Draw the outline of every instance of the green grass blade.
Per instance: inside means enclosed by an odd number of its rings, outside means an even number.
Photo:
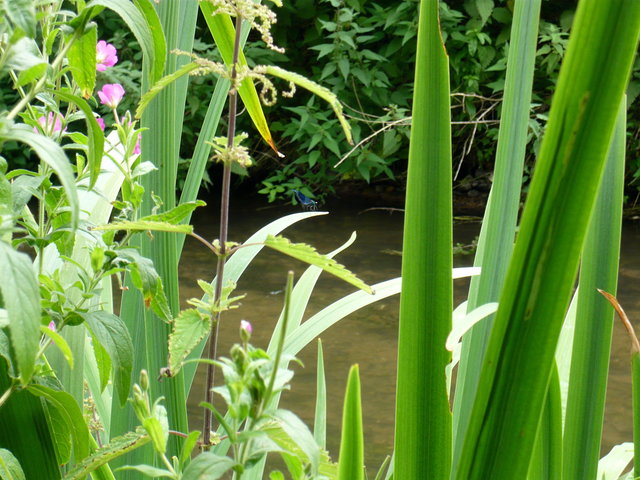
[[[49,428],[44,408],[42,401],[24,390],[13,392],[0,409],[0,447],[8,450],[16,457],[28,479],[59,480],[61,476],[54,448],[55,439]],[[10,384],[6,362],[0,356],[0,395],[6,391]]]
[[[598,287],[616,296],[620,247],[624,178],[625,126],[626,106],[623,101],[620,107],[616,128],[594,212],[589,228],[582,256],[575,330],[566,413],[563,474],[565,479],[595,479],[602,433],[613,324],[613,313],[606,301],[595,291]]]
[[[169,210],[176,206],[176,177],[188,78],[183,77],[166,87],[146,110],[142,118],[141,125],[149,130],[143,134],[141,143],[143,160],[151,160],[157,166],[157,170],[143,177],[142,182],[145,189],[145,201],[141,215],[150,214],[153,206],[150,196],[152,192],[162,198],[165,209]],[[134,360],[134,373],[143,368],[148,369],[150,378],[156,379],[159,371],[167,364],[169,326],[144,309],[141,296],[132,289],[123,295],[121,310],[123,319],[129,328],[134,344],[138,346]],[[158,233],[153,240],[142,236],[138,238],[141,254],[151,259],[162,280],[170,308],[174,314],[178,312],[179,306],[177,239],[175,234]],[[194,37],[198,6],[197,2],[183,1],[174,1],[157,4],[157,10],[166,38],[167,50],[191,51]],[[151,381],[150,386],[152,398],[164,397],[171,428],[180,431],[187,432],[186,395],[182,373],[163,382]],[[132,429],[138,422],[128,409],[122,411],[115,405],[112,411],[113,421],[111,435],[121,435]],[[152,449],[146,447],[133,451],[123,462],[133,464],[154,464],[155,458]],[[188,57],[170,54],[167,59],[164,74],[171,74],[188,62]],[[145,65],[143,77],[143,91],[147,90],[157,79],[153,74],[154,66],[147,64],[154,59],[145,57]],[[178,455],[181,449],[181,440],[175,436],[169,438],[168,455]],[[123,472],[123,478],[137,478],[133,472]]]
[[[317,443],[322,449],[326,449],[326,380],[324,370],[324,365],[322,343],[318,338],[317,368],[316,393],[316,401],[314,423],[314,437]]]
[[[395,477],[402,479],[425,478],[443,479],[449,476],[451,464],[451,419],[445,370],[452,356],[445,348],[445,341],[452,327],[452,222],[450,106],[448,60],[439,30],[437,0],[421,0],[420,7],[414,95],[406,197],[398,353],[398,371],[396,403],[395,450]]]
[[[479,238],[474,265],[482,267],[482,275],[472,278],[468,298],[468,311],[480,305],[497,301],[503,284],[515,237],[517,217],[520,204],[520,196],[527,135],[536,51],[539,16],[541,0],[515,1],[503,101],[496,156],[493,183]],[[479,380],[480,368],[494,317],[473,328],[464,338],[457,379],[453,413],[454,442],[452,471],[455,473]]]
[[[562,408],[559,379],[557,368],[553,367],[549,389],[537,435],[536,442],[531,459],[527,480],[562,480]]]
[[[211,144],[216,132],[227,96],[230,83],[226,80],[218,80],[202,125],[198,137],[182,191],[179,203],[195,201],[197,197],[205,170],[209,159],[209,154],[211,150]],[[182,249],[184,242],[184,237],[180,237],[178,240],[179,255]],[[185,223],[189,223],[190,215],[185,219]]]
[[[364,445],[359,370],[357,363],[351,367],[349,374],[345,396],[343,411],[341,440],[338,467],[338,480],[364,480],[365,476],[364,463]]]
[[[618,110],[626,86],[640,31],[640,4],[632,1],[617,2],[581,2],[578,8],[566,56],[561,70],[548,124],[505,284],[483,364],[480,385],[476,396],[456,478],[461,479],[503,479],[522,478],[526,473],[547,391],[555,348],[574,284],[581,250],[612,135]]]

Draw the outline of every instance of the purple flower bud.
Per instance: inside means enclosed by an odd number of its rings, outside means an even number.
[[[98,91],[98,95],[102,104],[106,105],[114,110],[120,102],[124,96],[125,92],[124,88],[119,84],[105,84],[102,89],[103,90]]]
[[[56,331],[56,326],[54,321],[53,320],[48,324],[48,328],[53,331]]]
[[[107,43],[103,40],[100,40],[96,46],[96,56],[97,64],[96,69],[101,72],[105,71],[109,67],[113,66],[118,62],[117,51],[113,45]]]

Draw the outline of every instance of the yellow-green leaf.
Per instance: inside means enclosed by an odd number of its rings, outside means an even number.
[[[326,256],[321,254],[312,246],[302,243],[293,243],[284,237],[268,235],[264,245],[285,254],[309,264],[314,265],[368,293],[373,294],[373,289],[345,267],[334,260]]]

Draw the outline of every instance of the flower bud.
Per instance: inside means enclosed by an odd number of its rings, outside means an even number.
[[[240,325],[240,336],[241,338],[244,343],[248,343],[250,339],[252,332],[252,326],[250,322],[246,320],[241,320]]]

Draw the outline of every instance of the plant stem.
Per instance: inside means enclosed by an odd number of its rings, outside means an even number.
[[[230,162],[224,163],[221,199],[220,230],[220,252],[217,263],[215,294],[214,302],[219,302],[221,297],[223,284],[224,268],[226,260],[226,246],[228,230],[228,221],[230,188],[231,166]],[[231,87],[229,91],[229,120],[227,144],[227,148],[231,149],[234,144],[236,126],[237,104],[237,88],[236,83],[237,71],[236,66],[238,61],[240,45],[240,33],[243,19],[237,13],[235,24],[235,34],[233,55],[231,69]],[[217,346],[218,330],[221,318],[221,312],[218,312],[212,325],[209,341],[209,345],[207,354],[209,359],[215,359]],[[213,403],[213,388],[215,373],[215,367],[212,363],[207,366],[207,378],[205,394],[205,402]],[[212,415],[210,409],[205,409],[204,415],[203,442],[205,446],[209,446],[212,424]]]

